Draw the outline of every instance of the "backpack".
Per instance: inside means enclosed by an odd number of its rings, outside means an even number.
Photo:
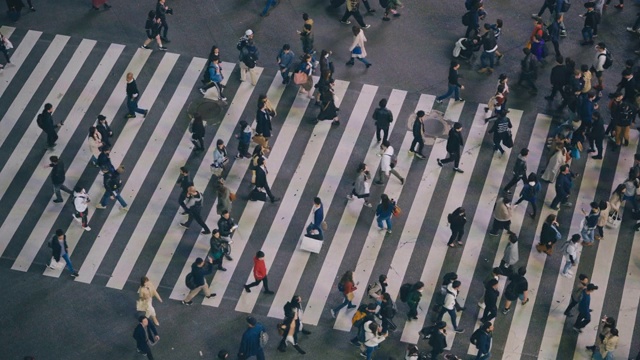
[[[613,62],[613,58],[610,50],[608,49],[605,50],[607,51],[603,54],[598,55],[598,57],[603,56],[605,56],[605,61],[603,65],[603,68],[606,69],[610,68],[612,66]]]
[[[367,305],[365,304],[361,304],[358,308],[356,312],[354,314],[352,318],[352,325],[355,327],[361,327],[364,322],[364,318],[366,317],[367,313]]]
[[[195,283],[193,273],[188,273],[185,279],[185,285],[191,290],[195,289],[197,287]]]
[[[455,58],[459,57],[462,50],[465,49],[462,43],[465,39],[466,38],[460,38],[455,44],[452,54],[454,58]]]
[[[478,347],[478,343],[481,333],[482,330],[480,329],[476,329],[471,336],[470,340],[471,344],[476,345],[474,346]]]
[[[381,7],[386,9],[389,5],[389,0],[379,0],[379,4]]]
[[[42,129],[43,129],[43,118],[42,114],[38,114],[36,120],[37,126]]]
[[[345,289],[344,284],[341,282],[340,281],[337,285],[337,289],[341,292],[343,293]]]
[[[571,4],[570,0],[564,0],[563,4],[562,5],[561,12],[563,12],[563,13],[568,11],[571,5]]]
[[[550,41],[551,40],[551,36],[547,26],[546,24],[542,24],[542,33],[541,38],[546,42]]]
[[[462,24],[465,26],[470,26],[472,23],[472,16],[473,16],[471,11],[467,11],[462,17]]]
[[[452,222],[453,217],[453,213],[451,213],[447,215],[447,220],[450,225]]]
[[[572,240],[568,239],[564,242],[563,242],[560,248],[561,253],[564,255],[568,255],[568,248]]]
[[[444,305],[444,301],[448,291],[447,290],[446,286],[442,285],[443,286],[440,286],[439,290],[435,292],[433,297],[434,305],[433,310],[437,312],[439,312],[443,305]]]
[[[400,292],[400,299],[401,301],[406,303],[408,300],[409,294],[413,286],[413,285],[409,283],[406,283],[402,285],[399,292]]]
[[[253,53],[247,51],[246,54],[243,50],[242,62],[249,68],[254,68],[256,65],[256,61]]]

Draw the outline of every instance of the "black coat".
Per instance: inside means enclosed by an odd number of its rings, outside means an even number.
[[[56,235],[53,235],[53,236],[50,241],[50,245],[52,250],[52,255],[54,259],[58,262],[60,261],[62,250],[62,248],[58,239]],[[64,246],[65,252],[69,253],[68,252],[68,245],[66,239],[66,235],[64,235]]]
[[[376,126],[380,128],[389,128],[390,124],[393,120],[393,115],[391,111],[386,108],[378,108],[374,111],[373,118],[376,122]]]
[[[47,133],[54,132],[55,132],[55,125],[53,121],[52,115],[49,111],[44,111],[42,114],[42,130]]]
[[[232,228],[235,224],[231,218],[227,219],[223,217],[219,217],[221,218],[218,221],[218,228],[221,236],[226,237],[230,237],[231,235],[231,230]]]
[[[195,139],[199,139],[204,138],[205,134],[205,128],[202,122],[198,121],[199,122],[194,121],[194,122],[191,129],[192,133],[192,138]]]
[[[604,139],[605,135],[605,128],[602,120],[598,120],[598,121],[593,122],[590,130],[589,137],[594,140],[600,141]]]
[[[112,135],[112,131],[110,127],[107,123],[106,121],[103,123],[98,123],[96,126],[96,130],[100,133],[103,144],[107,144],[107,145],[111,144],[109,139]]]
[[[569,77],[569,73],[567,67],[564,65],[557,65],[552,68],[551,72],[550,79],[551,84],[557,87],[561,87],[567,84],[567,80]]]
[[[152,322],[148,320],[148,324],[146,329],[141,325],[143,324],[138,324],[134,330],[133,336],[136,341],[138,350],[139,349],[145,352],[148,348],[147,341],[155,342],[155,338],[158,334],[157,330]]]
[[[193,181],[191,180],[190,175],[185,175],[187,176],[181,176],[178,182],[179,183],[182,190],[182,191],[186,193],[189,187],[194,185]]]
[[[272,128],[271,123],[271,115],[266,111],[258,110],[256,117],[257,121],[256,129],[256,133],[262,135],[267,138],[271,137],[271,132]]]
[[[446,337],[441,331],[435,331],[429,340],[429,345],[433,346],[432,347],[433,352],[438,354],[442,353],[447,346]]]
[[[557,232],[553,229],[551,225],[546,222],[543,225],[540,236],[540,242],[545,245],[549,243],[555,244],[557,241]]]
[[[267,175],[262,167],[258,167],[256,170],[256,178],[255,183],[256,187],[260,188],[264,188],[268,187],[268,184],[266,175]]]
[[[492,288],[494,287],[487,287],[485,288],[485,292],[484,299],[485,305],[491,308],[496,308],[497,306],[498,299],[499,295],[499,291],[495,289]]]
[[[207,262],[205,266],[201,267],[199,267],[196,263],[192,264],[192,268],[191,272],[193,275],[194,284],[198,287],[204,285],[205,283],[205,276],[211,274],[213,271],[213,264],[208,262]]]
[[[455,130],[455,128],[452,128],[449,132],[446,147],[447,152],[452,153],[459,153],[461,152],[461,148],[464,144],[464,143],[461,132]]]
[[[51,170],[51,179],[53,184],[58,185],[63,184],[65,180],[65,171],[64,164],[60,158],[56,164],[50,164]]]
[[[127,83],[126,88],[127,97],[131,100],[134,100],[133,95],[138,94],[140,94],[139,93],[136,82],[135,80],[131,80],[133,81]]]
[[[454,215],[452,214],[448,220],[450,221],[450,226],[452,230],[462,230],[467,220],[466,221],[466,216]]]

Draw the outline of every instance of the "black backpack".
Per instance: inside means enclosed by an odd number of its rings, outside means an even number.
[[[38,114],[36,120],[37,126],[42,129],[43,129],[43,116],[42,114]]]
[[[471,11],[467,11],[462,17],[462,24],[465,26],[470,26],[472,23],[472,16],[473,16]]]
[[[243,53],[242,62],[249,68],[253,68],[256,66],[256,62],[255,57],[253,53],[248,51],[245,54],[243,49]]]
[[[193,273],[188,273],[185,279],[185,285],[191,290],[195,289],[197,287],[195,283]]]
[[[402,285],[400,289],[400,299],[401,301],[406,303],[408,300],[409,295],[413,286],[413,285],[409,283],[406,283]]]
[[[472,333],[470,340],[471,344],[476,345],[474,346],[478,347],[478,343],[481,333],[482,329],[478,329]]]
[[[610,50],[606,48],[606,52],[604,54],[600,54],[599,57],[604,55],[605,57],[605,61],[603,65],[603,68],[606,69],[610,68],[612,66],[613,62],[613,58]]]

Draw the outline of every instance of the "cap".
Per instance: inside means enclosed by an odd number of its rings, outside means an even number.
[[[97,119],[100,121],[105,120],[106,120],[106,117],[103,115],[98,115]]]
[[[246,30],[245,34],[246,36],[250,36],[253,35],[253,31],[251,29],[247,29],[249,30]]]
[[[592,283],[591,283],[589,284],[588,284],[586,289],[589,291],[598,290],[598,286]]]
[[[257,324],[257,320],[253,317],[252,316],[248,316],[246,319],[247,323],[253,326],[255,326]]]
[[[377,309],[377,304],[375,303],[369,303],[367,306],[367,310],[374,311]]]

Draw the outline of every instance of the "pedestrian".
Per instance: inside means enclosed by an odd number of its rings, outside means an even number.
[[[563,17],[564,13],[568,11],[571,4],[572,3],[568,0],[556,0],[554,12],[553,12],[551,17],[552,19],[556,18],[560,18],[563,19]],[[566,37],[567,33],[565,25],[563,21],[560,21],[559,23],[561,31],[560,34],[561,37]]]
[[[366,350],[365,344],[365,331],[364,324],[369,321],[375,321],[375,315],[378,305],[375,303],[364,304],[363,302],[358,308],[355,313],[352,317],[351,321],[354,328],[356,328],[357,332],[356,336],[350,340],[350,343],[355,346],[359,346],[361,354],[364,354]],[[367,354],[363,355],[363,357]]]
[[[324,212],[322,202],[319,197],[315,197],[313,201],[313,209],[312,207],[313,220],[307,227],[305,236],[320,240],[324,240],[323,231],[323,226],[327,226],[324,220]]]
[[[506,315],[510,310],[512,301],[516,301],[518,298],[521,300],[521,304],[524,305],[529,302],[528,293],[528,282],[524,276],[526,273],[526,267],[520,267],[517,272],[509,276],[509,283],[506,287],[504,292],[505,302],[505,307],[502,313]]]
[[[321,111],[318,113],[316,122],[326,120],[332,120],[331,124],[336,126],[340,124],[338,113],[339,109],[336,103],[336,98],[334,86],[335,86],[335,80],[331,76],[330,72],[326,71],[323,75],[323,84],[318,83],[318,93],[320,93],[320,101]]]
[[[583,246],[593,246],[595,230],[599,221],[600,215],[600,210],[598,202],[590,202],[591,209],[588,213],[583,209],[580,210],[585,217],[584,224],[581,230],[581,235],[583,243]]]
[[[540,183],[538,182],[536,174],[532,172],[528,175],[527,182],[520,192],[520,197],[516,203],[514,204],[514,208],[518,206],[522,201],[526,201],[530,203],[533,210],[529,215],[534,219],[537,213],[537,206],[536,204],[537,200],[537,196],[541,189]]]
[[[126,80],[127,84],[126,86],[127,100],[127,104],[128,112],[125,118],[135,118],[137,113],[142,114],[145,119],[149,111],[138,107],[139,96],[139,92],[136,81],[133,76],[133,73],[129,72],[126,76]]]
[[[249,152],[249,148],[252,136],[252,130],[250,125],[244,120],[240,120],[238,125],[238,129],[235,135],[238,140],[238,151],[236,155],[236,159],[240,159],[245,157],[247,158],[251,158],[251,154]]]
[[[112,163],[110,157],[110,153],[111,149],[108,145],[103,145],[101,149],[101,153],[98,157],[97,163],[98,167],[103,168],[105,167],[110,169],[111,172],[115,171],[115,168]]]
[[[563,18],[562,14],[557,16],[554,16],[548,28],[549,36],[553,46],[556,59],[562,56],[559,45],[559,41],[561,34],[561,23],[563,23]]]
[[[511,179],[503,189],[507,194],[512,194],[511,187],[516,186],[519,181],[523,181],[523,185],[527,185],[527,158],[529,153],[529,149],[525,148],[520,150],[512,171],[513,175]]]
[[[499,112],[497,118],[492,127],[488,132],[493,134],[494,152],[500,152],[500,156],[504,155],[505,150],[502,148],[501,144],[505,144],[505,146],[512,147],[513,143],[512,136],[510,130],[512,128],[512,124],[510,120],[504,112]]]
[[[486,292],[486,287],[490,280],[494,279],[499,281],[499,276],[502,275],[502,271],[500,267],[494,267],[491,272],[483,281],[483,285],[485,289],[485,294]],[[486,306],[484,300],[484,294],[481,299],[477,304],[479,307],[484,309]]]
[[[387,2],[387,6],[385,7],[385,11],[384,15],[382,19],[384,21],[390,21],[389,14],[393,14],[394,17],[400,17],[401,15],[397,10],[404,7],[400,0],[388,0]],[[372,8],[370,11],[373,10]]]
[[[48,244],[52,251],[52,258],[48,266],[54,269],[53,264],[53,260],[58,264],[61,258],[64,259],[68,269],[74,278],[79,276],[78,272],[74,269],[71,261],[69,255],[65,232],[61,229],[56,229],[55,234],[51,238]]]
[[[638,174],[637,175],[632,167],[629,172],[628,178],[624,183],[625,189],[622,200],[626,202],[628,199],[632,205],[632,212],[637,214],[638,210],[638,203],[636,197],[638,189],[640,186],[640,180],[637,178]]]
[[[381,319],[382,323],[382,333],[388,333],[389,331],[393,331],[397,329],[397,325],[393,321],[393,319],[397,313],[397,309],[389,293],[385,292],[381,293],[380,309],[378,314]]]
[[[103,149],[105,146],[111,148],[111,143],[110,139],[113,135],[113,132],[108,123],[106,117],[102,115],[98,115],[97,119],[96,130],[99,132]]]
[[[457,298],[459,294],[459,287],[461,286],[461,282],[455,279],[451,284],[447,285],[445,298],[444,303],[441,309],[438,314],[437,321],[442,321],[443,315],[447,312],[450,316],[453,328],[456,333],[463,333],[464,329],[457,327],[457,320],[456,311],[460,311],[464,310],[464,307],[460,306],[457,301]]]
[[[133,336],[136,341],[137,345],[137,352],[151,360],[155,359],[154,358],[151,352],[150,347],[156,344],[160,339],[156,328],[153,323],[150,323],[147,317],[143,316],[139,316],[138,319],[139,322],[135,329],[134,328]]]
[[[265,149],[270,149],[269,144],[269,140],[271,136],[272,126],[271,120],[272,118],[272,114],[266,107],[266,103],[258,103],[258,108],[256,116],[256,137],[259,137],[260,139],[258,143]]]
[[[55,203],[60,203],[64,201],[61,195],[61,190],[71,195],[73,194],[72,190],[68,188],[64,185],[65,177],[65,169],[64,164],[61,159],[56,156],[50,156],[50,162],[48,166],[45,167],[51,167],[51,171],[50,175],[53,186],[54,193],[56,198],[52,201]]]
[[[173,15],[173,10],[166,5],[165,0],[158,0],[156,6],[156,10],[155,10],[157,18],[161,19],[161,25],[162,33],[161,40],[166,43],[170,42],[167,36],[167,34],[169,27],[167,21],[167,15]]]
[[[389,333],[383,333],[381,327],[374,320],[370,320],[364,324],[365,334],[365,342],[364,344],[366,349],[364,354],[367,360],[371,360],[374,352],[378,347],[380,343],[386,339]]]
[[[151,10],[148,14],[148,17],[146,21],[145,28],[147,38],[144,42],[141,48],[146,49],[150,49],[149,45],[155,40],[158,46],[158,50],[163,51],[167,51],[167,47],[163,46],[163,45],[160,33],[163,25],[161,18],[156,16],[157,15],[155,11]]]
[[[319,60],[320,69],[320,73],[322,74],[328,71],[332,74],[335,72],[333,61],[329,59],[329,55],[330,57],[332,55],[332,51],[324,49],[321,51],[320,62]]]
[[[225,258],[226,258],[230,261],[234,260],[229,256],[231,250],[230,248],[230,244],[232,241],[228,238],[222,238],[218,229],[213,229],[211,233],[209,255],[208,255],[213,261],[213,265],[217,266],[217,270],[223,271],[227,271],[227,269],[223,267],[223,263]]]
[[[611,55],[604,42],[599,42],[594,49],[596,49],[595,64],[591,66],[591,71],[595,74],[599,85],[596,85],[593,87],[601,92],[604,88],[603,78],[604,70],[610,67],[612,63]]]
[[[582,33],[583,41],[580,42],[581,45],[590,45],[594,43],[593,39],[594,31],[597,35],[597,26],[600,21],[600,14],[594,10],[595,2],[590,1],[584,4],[584,5],[587,10],[587,12],[578,16],[584,18],[584,24],[582,29]]]
[[[484,26],[484,33],[482,36],[483,52],[481,56],[481,68],[477,71],[480,73],[485,73],[492,74],[495,60],[496,54],[498,47],[496,40],[494,31],[491,28],[489,24],[485,23]]]
[[[453,170],[459,173],[465,172],[459,168],[462,147],[464,146],[464,143],[461,132],[462,130],[462,125],[459,123],[455,123],[453,127],[449,130],[446,148],[448,155],[447,159],[437,159],[437,163],[441,168],[445,163],[454,162],[454,166]]]
[[[233,242],[231,238],[233,234],[239,227],[234,221],[231,217],[229,211],[223,210],[220,215],[222,215],[218,221],[218,231],[221,238],[229,245]],[[227,249],[229,251],[225,251],[225,258],[230,261],[234,260],[230,257],[230,246],[228,246]]]
[[[588,153],[596,153],[596,155],[592,156],[592,159],[599,160],[603,159],[603,143],[605,136],[605,129],[601,114],[597,111],[593,113],[593,121],[589,130],[587,137],[588,137],[590,146],[589,145]]]
[[[282,77],[282,84],[288,84],[290,81],[290,77],[289,73],[292,67],[294,62],[295,56],[294,52],[290,48],[290,44],[284,44],[281,50],[276,59],[278,64],[280,73]]]
[[[264,326],[251,316],[247,316],[246,320],[248,327],[243,334],[238,354],[238,359],[243,360],[256,356],[256,360],[264,360],[265,358],[262,346],[262,335],[265,331]]]
[[[0,63],[0,70],[4,68],[7,64],[11,64],[10,59],[10,57],[7,51],[13,48],[13,44],[1,33],[0,34],[0,52],[2,52],[5,58],[6,62],[6,64],[2,65]]]
[[[343,16],[340,21],[344,24],[351,24],[351,21],[348,21],[349,17],[353,16],[361,28],[365,28],[365,29],[370,27],[370,25],[365,24],[362,16],[359,10],[359,0],[346,0],[346,7],[345,12]]]
[[[302,45],[303,53],[313,56],[315,54],[314,45],[314,35],[312,31],[312,24],[304,23],[302,31],[298,31],[301,41]]]
[[[629,142],[629,136],[631,125],[635,122],[636,112],[632,108],[630,104],[623,101],[620,105],[616,106],[612,114],[613,121],[615,124],[615,145],[612,151],[616,151],[621,145],[628,146]]]
[[[105,190],[105,192],[101,199],[101,201],[96,205],[96,209],[105,209],[107,204],[107,200],[111,199],[112,200],[117,199],[121,206],[121,210],[127,211],[128,209],[127,204],[121,196],[122,182],[120,178],[121,174],[124,173],[125,169],[123,165],[120,165],[115,171],[111,171],[108,167],[101,168],[103,176],[103,183]]]
[[[280,201],[280,197],[275,197],[272,193],[266,177],[268,173],[266,166],[266,161],[263,157],[259,157],[257,161],[256,176],[255,183],[255,187],[250,196],[250,200],[254,201],[258,200],[262,201],[266,201],[266,196],[268,196],[272,204]],[[265,194],[263,195],[259,195],[256,193]]]
[[[17,22],[19,19],[21,15],[21,11],[25,6],[22,2],[21,0],[7,0],[7,5],[8,9],[7,13],[9,17],[13,22]]]
[[[367,54],[364,43],[367,41],[362,28],[368,28],[370,26],[365,26],[359,27],[354,25],[352,28],[352,32],[354,36],[353,41],[349,49],[351,53],[351,58],[345,65],[350,66],[354,65],[355,58],[357,59],[366,65],[367,69],[373,65],[366,59]],[[350,1],[359,1],[357,0],[347,0]]]
[[[188,210],[188,220],[180,225],[187,230],[194,219],[202,228],[201,235],[207,235],[212,233],[204,221],[201,216],[203,197],[201,193],[194,186],[190,186],[187,191],[185,205]]]
[[[548,9],[551,14],[552,12],[553,14],[556,1],[554,0],[543,0],[543,4],[538,13],[535,13],[531,15],[533,19],[537,18],[541,18],[544,13],[544,11]]]
[[[565,242],[562,247],[563,254],[565,258],[565,263],[561,271],[561,275],[567,278],[572,278],[574,274],[570,269],[573,267],[577,266],[578,260],[578,245],[582,239],[579,234],[574,234],[570,239]]]
[[[253,273],[255,282],[249,284],[243,285],[246,292],[250,293],[251,291],[250,289],[258,285],[262,282],[264,286],[264,294],[274,294],[274,292],[270,290],[268,286],[267,271],[264,259],[265,255],[263,251],[258,251],[253,259],[254,264],[253,269]]]
[[[559,210],[561,205],[567,207],[573,206],[573,204],[568,201],[573,184],[573,178],[575,177],[570,170],[569,165],[564,164],[560,168],[560,173],[557,178],[555,186],[556,194],[550,206],[553,210]]]
[[[240,80],[245,82],[247,73],[249,74],[252,86],[255,86],[257,81],[256,70],[256,65],[259,58],[259,52],[251,37],[242,48],[240,54]],[[247,33],[251,31],[252,30],[247,30]]]
[[[532,55],[531,50],[525,47],[522,52],[526,55],[521,61],[521,71],[519,79],[517,84],[521,86],[524,82],[528,85],[531,95],[534,96],[537,94],[537,88],[535,84],[535,80],[537,79],[537,63]]]
[[[396,203],[394,199],[390,199],[387,194],[382,194],[380,203],[377,206],[376,211],[377,223],[379,232],[385,230],[383,223],[386,223],[386,228],[387,234],[392,234],[392,223],[391,218],[394,212],[396,207]]]
[[[92,8],[97,11],[100,10],[101,5],[105,10],[111,9],[109,8],[113,7],[105,1],[107,0],[92,0]]]
[[[638,85],[638,80],[634,76],[634,71],[632,63],[631,66],[625,68],[622,72],[622,77],[620,81],[616,87],[616,93],[623,93],[624,95],[623,100],[630,104],[634,104],[636,96]]]
[[[492,341],[492,336],[494,328],[493,324],[490,322],[484,322],[479,329],[478,336],[476,342],[476,346],[478,350],[475,360],[488,360],[490,357],[490,352]]]
[[[43,131],[47,136],[47,146],[51,151],[56,146],[56,142],[58,138],[56,131],[56,129],[64,125],[63,121],[55,125],[52,115],[53,109],[53,105],[49,103],[46,103],[42,112],[42,113],[37,116],[37,124]]]
[[[206,82],[203,87],[199,88],[200,93],[205,97],[207,90],[213,87],[216,87],[218,94],[218,101],[226,101],[227,99],[223,94],[223,87],[221,83],[223,81],[224,77],[222,73],[222,68],[220,64],[220,57],[214,56],[207,69],[205,73],[205,78]]]
[[[443,100],[448,98],[453,94],[455,101],[461,101],[465,100],[460,97],[460,90],[464,90],[464,86],[459,83],[459,78],[461,77],[458,72],[460,65],[457,61],[453,60],[450,63],[448,78],[448,89],[446,93],[435,98],[436,103],[441,104]]]
[[[181,302],[184,305],[191,306],[193,303],[192,299],[202,291],[204,291],[205,297],[208,298],[215,297],[216,293],[211,293],[207,282],[204,276],[211,274],[213,271],[213,260],[211,257],[207,257],[206,261],[199,256],[191,266],[191,271],[189,275],[192,279],[193,287],[187,295]]]
[[[280,327],[283,332],[283,336],[277,349],[281,352],[286,352],[287,343],[291,343],[298,352],[299,354],[303,355],[307,353],[298,345],[298,333],[301,332],[307,335],[311,334],[311,332],[303,328],[303,323],[301,319],[303,313],[301,305],[302,298],[298,295],[294,295],[291,300],[285,304],[283,308],[285,317]]]
[[[479,320],[484,323],[492,320],[496,317],[498,309],[498,299],[500,294],[498,290],[498,280],[492,277],[485,285],[484,302],[485,306],[482,318]]]
[[[154,308],[152,303],[154,296],[161,303],[163,302],[154,284],[149,280],[147,276],[143,276],[141,279],[140,286],[138,290],[138,299],[136,303],[137,311],[145,312],[145,317],[150,318],[153,322],[156,327],[160,325],[157,319],[155,308]]]
[[[97,168],[97,159],[100,154],[100,149],[103,145],[102,140],[102,136],[95,126],[91,126],[89,129],[88,140],[89,149],[91,153],[91,164]]]
[[[616,329],[616,319],[612,317],[604,315],[601,321],[598,328],[598,335],[596,338],[594,345],[590,346],[586,346],[587,350],[591,350],[594,354],[595,359],[595,352],[598,352],[602,346],[606,336],[610,334],[612,329]]]
[[[413,140],[410,146],[409,153],[414,155],[420,159],[424,159],[425,157],[422,153],[424,145],[425,130],[424,127],[425,111],[419,110],[416,114],[413,121],[412,130]],[[415,145],[419,145],[417,151],[415,149]]]
[[[519,260],[519,254],[517,242],[518,242],[518,238],[515,234],[511,233],[509,236],[509,242],[505,248],[504,252],[503,257],[500,263],[501,274],[506,276],[510,276],[514,272],[513,270],[515,266]]]
[[[194,153],[199,153],[205,150],[204,144],[205,128],[205,124],[202,117],[199,113],[194,113],[191,121],[189,125],[189,132],[191,132],[191,141],[194,145],[193,150]]]
[[[91,229],[88,225],[88,203],[91,201],[85,189],[80,185],[76,185],[73,192],[74,200],[74,207],[75,211],[73,215],[74,220],[80,223],[84,231],[90,231]]]
[[[567,308],[564,312],[565,317],[572,317],[571,311],[581,300],[587,285],[591,282],[588,276],[584,274],[581,274],[578,276],[579,282],[575,284],[570,297],[570,302]]]
[[[354,282],[353,277],[353,273],[351,270],[347,270],[342,276],[337,286],[337,287],[344,299],[342,303],[336,307],[330,310],[332,317],[336,317],[338,312],[345,306],[349,309],[355,308],[357,306],[351,303],[354,297],[354,291],[357,290],[356,284]]]
[[[232,203],[235,199],[236,195],[229,190],[228,186],[227,188],[223,179],[218,179],[218,182],[216,190],[217,194],[216,211],[218,215],[222,215],[225,212],[230,213],[232,207]]]
[[[388,285],[387,280],[387,275],[383,274],[378,276],[378,280],[373,283],[368,285],[366,291],[371,299],[375,300],[378,305],[382,306],[383,296],[386,291]]]
[[[454,242],[455,240],[459,246],[463,246],[462,237],[464,234],[464,226],[467,220],[465,210],[463,207],[459,207],[447,216],[447,220],[450,226],[452,233],[448,241],[447,245],[452,248],[456,248]]]
[[[443,321],[436,322],[436,327],[429,338],[428,342],[432,349],[430,353],[430,359],[439,359],[439,355],[443,353],[446,348],[448,347],[446,339],[447,334],[446,329],[447,323]]]
[[[424,290],[425,284],[421,281],[416,282],[418,283],[413,284],[408,294],[407,299],[407,304],[409,307],[409,311],[407,315],[408,320],[418,320],[417,313],[418,315],[418,307],[422,297],[422,293]]]
[[[609,201],[601,200],[599,204],[600,215],[596,227],[597,233],[594,238],[599,241],[604,238],[604,227],[607,223],[607,221],[611,212],[611,205]]]
[[[225,167],[228,163],[229,160],[227,151],[223,140],[219,138],[216,142],[216,147],[213,152],[213,162],[210,166],[212,172],[217,178],[221,178],[224,171]]]
[[[582,297],[578,305],[579,312],[573,327],[574,331],[581,333],[583,328],[590,323],[591,319],[591,312],[590,305],[591,295],[593,291],[598,290],[598,286],[590,282],[583,291]]]
[[[536,248],[539,252],[545,252],[548,256],[552,255],[554,246],[556,242],[560,240],[562,235],[559,229],[559,224],[557,220],[557,215],[552,213],[547,216],[543,224],[540,236],[540,241]]]
[[[550,81],[552,86],[552,90],[550,95],[544,98],[549,101],[554,101],[555,96],[558,92],[562,95],[564,86],[567,84],[567,80],[569,77],[569,73],[567,68],[564,64],[564,58],[561,56],[556,54],[556,65],[552,68],[550,77]]]
[[[376,129],[376,135],[377,141],[379,144],[382,140],[387,141],[388,139],[390,125],[393,121],[393,113],[386,107],[388,102],[388,101],[385,97],[379,101],[379,107],[375,109],[375,110],[372,116],[375,121]]]
[[[504,196],[497,199],[493,213],[494,221],[491,230],[489,234],[493,236],[498,236],[500,230],[505,230],[511,234],[510,228],[513,208],[511,204],[511,198]]]
[[[382,142],[380,146],[381,152],[378,156],[381,156],[380,165],[378,172],[377,179],[373,184],[379,185],[383,185],[386,180],[390,177],[390,174],[392,174],[399,179],[401,184],[403,185],[405,179],[394,169],[397,163],[397,159],[394,154],[394,148],[391,146],[389,140]]]
[[[185,200],[187,196],[189,187],[194,185],[191,177],[189,173],[189,169],[184,166],[180,168],[180,175],[176,184],[180,186],[181,190],[180,194],[178,198],[178,203],[183,210],[182,215],[188,215],[189,210],[185,203]]]
[[[265,17],[269,16],[270,12],[270,8],[273,7],[275,8],[279,3],[279,0],[266,0],[266,4],[265,7],[260,14],[260,17]]]
[[[357,170],[357,176],[353,184],[353,188],[351,193],[346,198],[350,200],[354,199],[354,196],[359,199],[364,199],[364,206],[371,208],[372,206],[368,199],[370,195],[370,185],[371,175],[365,163],[360,163]]]

